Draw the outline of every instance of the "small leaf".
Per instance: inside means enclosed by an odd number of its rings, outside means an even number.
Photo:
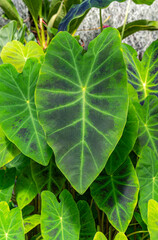
[[[2,50],[1,55],[1,57],[3,61],[3,63],[9,63],[13,65],[17,70],[18,72],[22,72],[22,71],[27,60],[28,59],[32,57],[37,58],[39,62],[42,57],[44,57],[44,53],[42,49],[37,43],[32,41],[29,42],[24,46],[21,42],[14,40],[12,42],[8,42]]]
[[[61,202],[59,203],[56,198],[54,194],[48,191],[46,191],[42,192],[42,200],[41,221],[41,230],[43,238],[46,240],[58,239],[63,240],[67,239],[72,240],[77,240],[79,239],[80,227],[80,223],[79,212],[77,206],[70,193],[66,190],[65,190],[60,194],[59,198]]]
[[[114,240],[128,240],[124,233],[118,233],[115,238]]]
[[[35,21],[38,21],[38,16],[41,16],[42,0],[34,0],[36,1],[28,0],[23,0],[24,4],[25,3],[29,10],[32,16]]]
[[[97,232],[95,235],[93,240],[107,240],[107,239],[103,233],[101,232]]]
[[[16,145],[23,154],[40,163],[44,165],[47,165],[49,161],[52,154],[52,151],[46,142],[44,131],[38,121],[37,116],[36,109],[34,101],[34,93],[39,72],[40,68],[40,65],[36,59],[28,59],[26,63],[24,68],[23,73],[18,73],[14,67],[10,64],[4,64],[0,66],[0,123],[3,130],[7,138]]]
[[[0,173],[0,201],[4,201],[9,202],[11,198],[13,189],[15,182],[15,175],[16,171],[15,168],[11,168],[11,169],[2,170],[1,168]]]
[[[34,228],[38,225],[40,224],[40,218],[41,216],[37,214],[34,214],[34,215],[26,217],[24,220],[24,224],[25,234],[32,230]]]
[[[158,202],[152,199],[150,199],[148,203],[148,230],[150,234],[150,240],[157,240],[158,234]]]
[[[134,168],[129,158],[120,166],[120,168],[111,175],[106,174],[105,170],[101,173],[97,179],[93,182],[90,188],[91,190],[91,194],[99,208],[104,211],[107,216],[109,221],[117,230],[121,232],[125,232],[133,216],[133,214],[136,204],[137,204],[139,187],[137,176]]]
[[[3,209],[2,211],[0,210],[0,239],[7,240],[14,240],[16,239],[21,240],[25,240],[24,231],[23,221],[22,218],[22,214],[19,208],[18,207],[14,208],[10,211],[6,204],[6,202],[0,202],[0,209]],[[5,216],[4,214],[5,212]]]
[[[92,240],[93,237],[96,232],[95,223],[91,210],[87,202],[82,200],[80,200],[77,204],[78,210],[79,208],[80,216],[80,223],[81,227],[80,234],[80,240]]]
[[[136,169],[139,181],[140,187],[140,195],[138,203],[143,221],[147,224],[147,211],[148,201],[151,199],[158,201],[158,158],[155,154],[152,149],[148,147],[144,147],[141,154],[140,158],[138,162],[137,167]]]
[[[37,194],[38,193],[36,185],[32,177],[31,172],[31,168],[30,166],[26,166],[28,167],[24,168],[17,180],[15,188],[16,195],[16,199],[19,207],[21,209],[23,208],[33,200]]]
[[[52,157],[48,165],[47,166],[43,166],[33,161],[31,161],[31,166],[32,176],[36,184],[38,192],[40,193],[43,190],[47,190],[52,192],[57,196],[61,191],[66,179],[57,167],[54,160],[54,157]]]
[[[139,4],[145,4],[150,5],[156,0],[133,0],[134,3]]]

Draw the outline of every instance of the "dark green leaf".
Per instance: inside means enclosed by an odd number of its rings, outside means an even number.
[[[79,212],[77,206],[70,193],[66,190],[65,190],[60,194],[59,198],[61,202],[59,203],[56,198],[54,194],[48,191],[46,191],[42,192],[42,200],[41,221],[41,230],[43,238],[47,240],[58,239],[63,240],[67,239],[72,240],[77,240],[79,239],[80,227],[80,223]]]
[[[139,202],[138,202],[143,221],[147,224],[147,215],[148,201],[151,199],[158,201],[158,158],[155,154],[152,149],[148,147],[144,147],[141,154],[140,158],[138,162],[137,167],[136,169],[139,181],[140,187],[140,191]]]
[[[133,2],[135,2],[137,4],[145,4],[150,5],[156,0],[133,0]]]
[[[115,172],[111,175],[106,174],[105,170],[101,173],[97,179],[95,180],[91,186],[91,192],[92,196],[97,204],[99,208],[105,212],[107,216],[109,221],[118,231],[125,232],[133,216],[133,213],[137,202],[139,187],[137,176],[134,168],[129,158],[128,158],[126,162]]]
[[[38,21],[38,16],[41,16],[41,10],[42,4],[42,0],[34,0],[36,1],[30,0],[23,0],[24,4],[25,3],[29,10],[32,16],[35,21]]]
[[[111,153],[114,149],[122,134],[126,121],[128,105],[127,86],[126,71],[122,55],[120,37],[117,30],[111,28],[107,28],[94,40],[90,43],[88,52],[82,56],[82,48],[74,38],[66,32],[62,32],[58,33],[49,46],[44,63],[40,72],[40,77],[37,85],[36,98],[39,119],[46,133],[48,143],[53,148],[57,165],[73,186],[79,193],[83,194],[93,181],[102,170]]]
[[[26,63],[24,68],[23,73],[19,74],[13,66],[9,64],[5,64],[0,66],[0,120],[1,126],[4,132],[8,139],[14,143],[20,149],[22,153],[36,161],[44,165],[47,165],[50,159],[52,152],[46,142],[44,132],[37,119],[36,108],[34,102],[34,93],[40,67],[40,65],[36,59],[28,59]]]
[[[95,223],[91,210],[87,202],[82,200],[80,200],[77,204],[78,210],[79,208],[80,216],[80,223],[81,227],[80,234],[80,240],[92,240],[96,232]]]

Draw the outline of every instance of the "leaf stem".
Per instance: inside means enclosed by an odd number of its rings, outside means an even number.
[[[109,229],[109,240],[112,240],[112,226],[110,224]]]
[[[102,213],[101,226],[102,228],[101,229],[104,234],[104,219],[105,215],[103,211]]]
[[[129,11],[130,5],[131,0],[129,0],[127,4],[126,13],[123,26],[121,35],[121,39],[123,39],[123,37],[124,33],[127,20]]]
[[[40,34],[39,27],[38,29],[38,24],[34,17],[33,18],[33,19],[37,33],[39,41],[42,47],[42,40]]]
[[[102,9],[99,9],[100,17],[100,23],[101,33],[103,31],[103,27],[102,18]]]
[[[136,234],[143,233],[147,233],[149,231],[138,231],[131,233],[126,236],[129,237]]]
[[[150,233],[147,234],[140,239],[143,240],[149,235],[149,234]]]

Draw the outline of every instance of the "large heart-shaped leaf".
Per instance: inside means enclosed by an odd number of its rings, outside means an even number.
[[[126,122],[128,104],[126,72],[121,50],[120,36],[116,29],[108,28],[103,31],[97,38],[90,43],[88,52],[83,55],[82,48],[74,38],[68,32],[60,32],[52,41],[48,48],[44,64],[41,69],[40,76],[37,87],[36,98],[39,119],[46,133],[48,143],[53,148],[57,165],[78,192],[84,193],[106,164],[106,162],[121,136]]]
[[[44,53],[42,49],[37,43],[32,41],[29,42],[24,46],[21,42],[14,40],[12,42],[8,42],[4,47],[2,50],[1,55],[1,57],[3,61],[3,63],[9,63],[13,65],[17,70],[18,72],[22,72],[22,71],[27,60],[28,59],[32,57],[34,57],[38,59],[39,62],[41,58],[44,57]]]
[[[123,165],[119,166],[121,167],[111,175],[106,174],[105,170],[103,170],[99,177],[95,180],[91,186],[91,192],[92,196],[100,209],[104,211],[106,214],[110,223],[120,232],[125,232],[133,216],[133,213],[137,202],[139,187],[137,176],[134,168],[129,158],[128,158]]]
[[[19,207],[21,209],[25,207],[28,204],[34,199],[38,192],[36,185],[32,177],[31,172],[31,168],[29,164],[27,167],[23,169],[20,175],[18,176],[15,188],[16,195],[16,199]]]
[[[57,167],[54,160],[54,155],[47,166],[43,166],[39,164],[34,161],[31,161],[31,166],[32,176],[36,184],[38,191],[39,192],[41,192],[43,190],[47,190],[52,192],[57,196],[61,191],[66,179]]]
[[[13,189],[15,182],[15,176],[16,172],[15,168],[11,168],[11,169],[2,170],[1,168],[0,173],[0,201],[4,201],[9,202],[11,198]]]
[[[67,239],[72,240],[77,240],[79,239],[80,227],[80,223],[79,212],[77,206],[70,193],[66,190],[65,190],[60,194],[59,198],[61,202],[59,203],[56,198],[54,194],[48,191],[46,191],[42,192],[42,200],[41,221],[41,230],[43,238],[46,240],[58,239],[63,240]]]
[[[138,162],[137,167],[136,169],[139,181],[140,187],[140,191],[139,202],[138,202],[143,221],[147,224],[147,211],[148,201],[151,199],[158,201],[158,158],[155,154],[152,149],[148,147],[144,147],[141,154],[140,158]]]
[[[78,210],[79,208],[80,216],[80,223],[81,227],[80,234],[80,240],[92,240],[92,239],[96,232],[95,223],[92,213],[92,212],[87,202],[82,200],[80,200],[77,204]]]
[[[148,206],[148,230],[150,234],[150,240],[156,240],[158,236],[158,202],[154,201],[156,200],[151,199],[150,201],[149,199]]]
[[[20,152],[16,146],[11,142],[8,140],[0,126],[0,167],[4,166],[6,164],[14,159]]]
[[[128,80],[135,88],[138,92],[140,101],[142,101],[150,94],[154,94],[158,97],[158,70],[157,72],[158,66],[158,60],[157,56],[158,52],[158,41],[154,41],[148,48],[144,54],[142,61],[139,61],[136,50],[134,49],[130,46],[126,44],[122,44],[124,56],[126,61],[127,66]]]
[[[34,93],[40,67],[40,65],[36,59],[28,59],[25,65],[23,73],[19,74],[13,66],[9,64],[5,64],[0,66],[0,123],[3,130],[8,139],[14,143],[20,149],[22,153],[36,161],[44,165],[47,165],[50,159],[52,152],[46,142],[44,132],[37,119],[36,108],[34,102]]]
[[[137,118],[135,110],[132,103],[130,103],[128,112],[127,121],[124,130],[123,134],[115,149],[108,160],[107,164],[106,165],[106,171],[107,171],[109,175],[116,171],[122,164],[127,158],[129,154],[132,150],[134,146],[137,136],[139,124],[138,118]]]
[[[102,232],[97,232],[95,235],[93,240],[107,240],[107,239]]]
[[[16,239],[21,240],[25,240],[24,232],[24,228],[23,223],[22,216],[21,212],[19,208],[15,208],[10,211],[8,206],[7,206],[6,202],[0,202],[0,239],[7,240],[14,240]]]
[[[158,98],[155,96],[148,96],[144,103],[144,105],[142,106],[138,103],[134,103],[134,106],[139,120],[139,124],[138,137],[134,148],[135,152],[139,155],[141,153],[142,147],[146,146],[146,145],[150,146],[158,155],[158,134],[157,136],[158,128]]]

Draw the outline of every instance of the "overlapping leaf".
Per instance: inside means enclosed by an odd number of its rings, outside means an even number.
[[[107,240],[107,239],[102,232],[97,232],[95,235],[93,240]]]
[[[140,154],[143,147],[146,146],[150,146],[158,155],[158,98],[155,96],[148,96],[144,103],[144,104],[142,107],[140,104],[136,103],[134,103],[134,105],[139,121],[138,139],[137,140],[134,148],[135,152],[139,155]]]
[[[148,206],[148,230],[150,234],[150,240],[156,240],[158,236],[158,202],[152,199],[150,201],[149,199]]]
[[[137,136],[139,124],[138,117],[137,119],[136,113],[132,104],[133,103],[130,103],[128,113],[127,120],[122,137],[121,138],[115,149],[108,160],[108,161],[106,165],[106,170],[108,173],[109,174],[113,174],[122,164],[127,158],[129,154],[132,150],[134,146]]]
[[[2,50],[1,55],[1,57],[3,61],[3,63],[9,63],[13,65],[17,70],[18,72],[22,72],[22,71],[27,60],[28,59],[32,57],[34,57],[38,59],[39,62],[41,58],[44,57],[44,53],[42,49],[37,43],[32,41],[29,42],[24,46],[21,42],[14,40],[12,42],[8,42]]]
[[[46,133],[48,142],[55,152],[55,158],[57,165],[78,192],[84,193],[89,186],[105,166],[106,162],[121,136],[126,122],[128,104],[126,72],[121,50],[120,36],[117,30],[109,28],[103,31],[96,39],[91,42],[87,53],[82,56],[82,48],[72,36],[66,32],[62,32],[57,35],[49,46],[43,66],[41,70],[36,93],[36,102],[40,121]]]
[[[43,190],[48,190],[52,192],[57,196],[61,191],[66,179],[57,167],[54,160],[54,157],[52,157],[48,165],[47,166],[43,166],[33,161],[31,161],[31,166],[32,176],[36,184],[38,192],[40,192]]]
[[[137,57],[137,52],[130,46],[126,44],[122,44],[124,54],[127,66],[128,77],[128,81],[134,86],[137,91],[138,92],[140,101],[144,101],[145,98],[149,95],[154,94],[158,97],[158,70],[157,72],[158,66],[158,60],[157,56],[158,52],[158,41],[154,41],[148,48],[144,54],[142,61],[140,61]]]
[[[14,143],[20,149],[22,153],[40,163],[44,165],[47,165],[50,159],[52,152],[48,146],[46,142],[44,132],[37,119],[36,108],[34,102],[34,92],[39,71],[40,65],[36,59],[28,59],[25,65],[23,73],[19,74],[11,64],[5,64],[0,66],[0,123],[3,130],[8,139]]]
[[[8,140],[4,133],[2,129],[0,127],[0,167],[4,166],[6,164],[14,159],[20,152],[16,146],[11,142]]]
[[[94,218],[93,217],[92,212],[87,202],[82,200],[80,200],[77,204],[78,210],[79,208],[80,216],[80,223],[81,227],[80,234],[80,240],[92,240],[93,237],[96,231]]]
[[[140,187],[140,191],[139,202],[138,202],[143,221],[147,224],[147,215],[148,201],[151,199],[158,201],[158,158],[155,154],[152,149],[148,147],[144,147],[137,165],[137,167],[136,169],[139,181]]]
[[[21,240],[25,240],[24,232],[24,228],[23,223],[22,216],[21,212],[19,208],[15,208],[10,211],[8,206],[7,206],[6,202],[0,202],[0,239],[7,240],[14,240],[16,239]]]
[[[67,239],[72,240],[77,240],[79,239],[80,227],[80,223],[79,212],[77,206],[70,193],[66,190],[65,190],[60,194],[59,198],[61,202],[59,203],[56,198],[54,194],[48,191],[46,191],[42,192],[42,200],[41,221],[41,230],[43,238],[46,240],[58,239],[63,240]]]
[[[24,224],[25,234],[32,230],[34,228],[38,225],[40,224],[40,215],[36,214],[29,216],[24,219]]]
[[[100,209],[104,211],[106,214],[110,223],[120,232],[125,232],[132,218],[135,207],[137,203],[138,192],[139,188],[138,180],[133,166],[129,158],[128,158],[126,162],[116,171],[111,175],[106,174],[105,170],[101,173],[97,179],[95,180],[91,186],[91,192],[92,196]]]

